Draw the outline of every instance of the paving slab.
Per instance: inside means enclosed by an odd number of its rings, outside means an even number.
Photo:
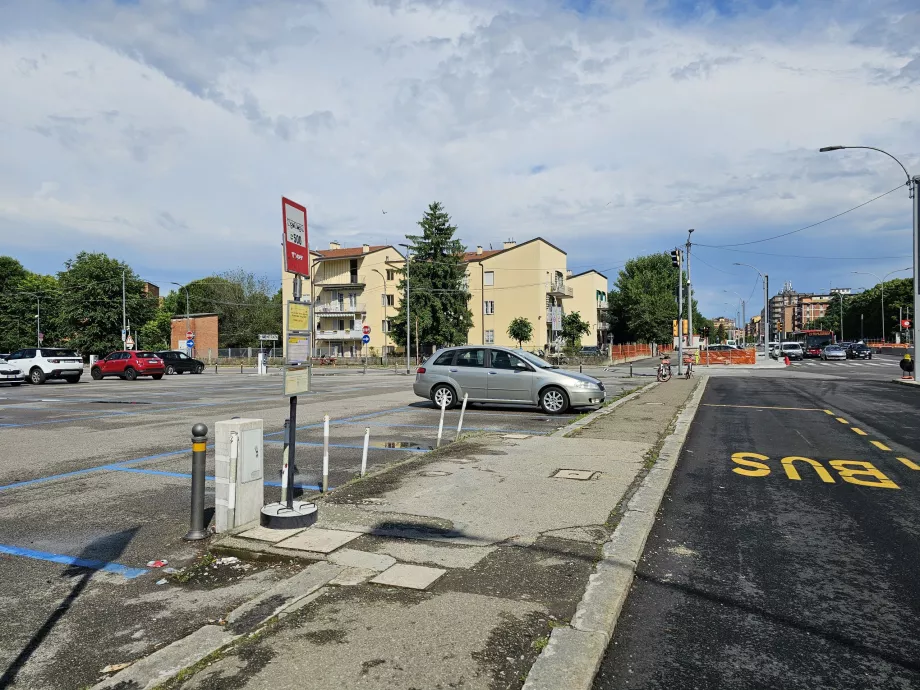
[[[349,542],[359,537],[362,533],[339,530],[334,530],[312,527],[277,544],[280,547],[294,550],[328,554],[343,546]]]
[[[288,529],[272,529],[259,526],[236,535],[236,537],[272,543],[277,543],[302,532],[304,528]]]
[[[372,577],[378,574],[378,571],[363,568],[353,567],[345,567],[343,571],[329,582],[330,585],[347,586],[356,586],[362,584]]]
[[[498,547],[492,546],[455,546],[420,540],[403,540],[382,540],[371,547],[378,553],[387,554],[400,561],[422,564],[432,564],[446,568],[459,569],[470,569],[494,551]]]
[[[384,571],[396,564],[396,559],[390,555],[371,553],[359,550],[342,548],[330,555],[328,560],[337,564],[354,568],[359,568],[374,571],[379,573]]]
[[[444,569],[408,564],[396,564],[371,580],[371,583],[420,590],[425,590],[448,571]]]

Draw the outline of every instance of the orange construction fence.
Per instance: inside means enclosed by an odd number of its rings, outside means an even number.
[[[705,350],[700,353],[700,364],[704,365],[717,364],[727,365],[756,364],[757,352],[753,349],[746,349],[742,350],[733,350],[710,352]]]

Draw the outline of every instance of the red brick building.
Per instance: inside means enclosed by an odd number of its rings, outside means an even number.
[[[218,314],[212,313],[188,314],[188,321],[185,315],[172,317],[171,326],[170,349],[185,351],[186,333],[191,330],[194,334],[195,347],[191,355],[205,361],[217,358],[219,333]]]

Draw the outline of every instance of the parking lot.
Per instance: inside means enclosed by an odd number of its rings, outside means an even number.
[[[193,560],[201,545],[183,541],[189,518],[191,425],[201,421],[209,427],[206,506],[211,517],[214,497],[213,430],[216,421],[236,416],[264,419],[266,502],[279,500],[283,425],[289,411],[279,377],[209,372],[199,376],[190,375],[132,381],[83,379],[79,384],[50,382],[40,386],[0,387],[0,595],[16,622],[0,634],[3,665],[14,669],[17,687],[80,687],[71,676],[75,658],[88,658],[86,684],[94,680],[92,669],[156,648],[222,612],[253,583],[249,580],[206,597],[189,593],[165,597],[155,583],[161,574],[145,564],[161,558],[178,567]],[[436,444],[440,410],[411,393],[412,377],[385,372],[315,376],[313,393],[301,397],[298,412],[296,481],[306,492],[316,490],[321,480],[323,415],[331,417],[329,486],[335,487],[355,476],[360,467],[365,428],[370,428],[369,470],[428,450]],[[550,417],[533,408],[472,405],[465,411],[464,432],[550,434],[581,411]],[[601,371],[611,395],[644,382]],[[445,414],[445,441],[454,439],[459,409]]]

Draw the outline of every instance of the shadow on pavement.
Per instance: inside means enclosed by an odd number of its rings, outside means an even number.
[[[88,585],[97,570],[80,565],[68,565],[61,574],[61,578],[71,578],[76,580],[67,596],[34,634],[27,644],[0,677],[0,689],[10,687],[19,672],[39,648],[57,624],[66,614]],[[86,561],[103,559],[107,561],[114,561],[122,554],[139,528],[136,527],[102,537],[90,542],[76,558]]]

